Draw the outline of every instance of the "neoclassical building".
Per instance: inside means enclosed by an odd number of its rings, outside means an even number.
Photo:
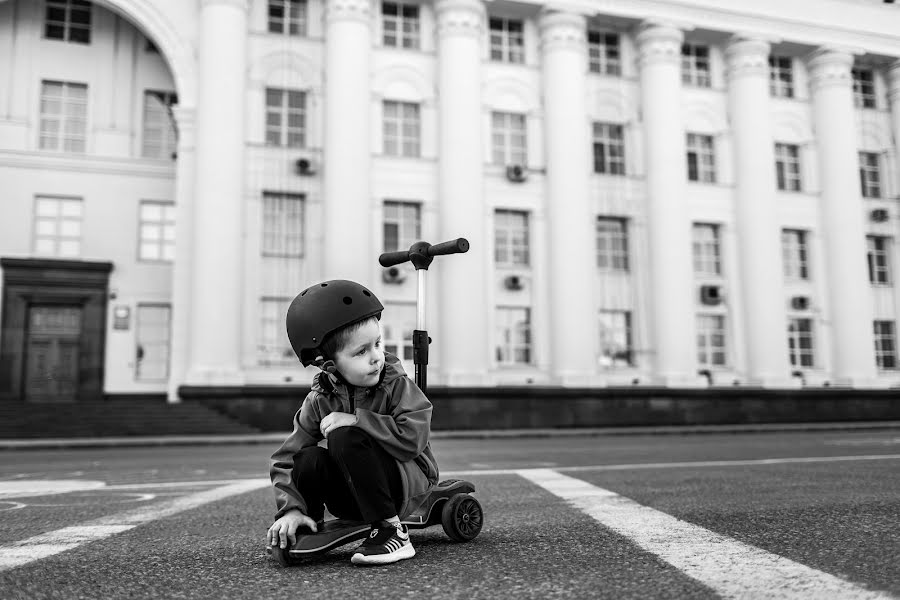
[[[0,0],[0,286],[0,399],[40,401],[102,395],[166,394],[175,401],[179,388],[304,385],[313,376],[293,359],[283,326],[287,304],[304,287],[331,278],[356,279],[377,293],[387,308],[382,321],[386,347],[409,361],[416,314],[416,277],[411,267],[383,270],[377,256],[421,240],[469,239],[469,253],[437,258],[428,274],[427,327],[433,338],[429,382],[449,386],[722,386],[883,388],[900,385],[897,338],[900,212],[900,6],[878,0],[809,0],[724,3],[711,0],[197,0]]]

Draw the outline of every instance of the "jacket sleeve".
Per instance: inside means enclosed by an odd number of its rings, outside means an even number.
[[[320,416],[318,412],[315,392],[310,392],[305,399],[300,409],[295,415],[293,423],[293,431],[277,451],[271,456],[270,476],[274,489],[277,512],[275,518],[279,518],[286,512],[296,507],[305,515],[307,510],[306,504],[293,482],[293,473],[296,454],[301,450],[311,446],[315,446],[322,437],[319,428]]]
[[[391,388],[385,392],[390,395],[388,399],[389,414],[383,414],[359,408],[355,411],[358,421],[357,426],[377,440],[391,456],[402,462],[411,461],[423,452],[429,442],[432,405],[422,391],[407,377],[399,377]]]

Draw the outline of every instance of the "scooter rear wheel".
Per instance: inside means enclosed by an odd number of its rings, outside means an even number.
[[[453,540],[459,542],[470,541],[478,535],[483,525],[483,510],[477,499],[467,493],[461,493],[453,496],[444,504],[442,511],[442,526],[446,534]]]

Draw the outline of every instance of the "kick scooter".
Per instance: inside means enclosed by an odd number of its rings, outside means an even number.
[[[471,495],[476,489],[469,481],[452,479],[439,482],[431,491],[427,500],[413,513],[401,516],[401,522],[410,529],[420,529],[440,524],[450,539],[457,542],[470,541],[478,535],[483,525],[483,510],[477,499]],[[413,333],[413,358],[416,385],[425,393],[427,385],[428,345],[430,341],[425,325],[425,282],[427,270],[435,256],[468,252],[469,244],[466,239],[461,238],[434,245],[421,241],[414,243],[409,250],[384,253],[379,258],[379,262],[385,269],[408,261],[412,263],[417,273],[417,311],[416,328]],[[290,548],[268,547],[267,551],[283,566],[299,565],[303,559],[322,554],[332,549],[367,537],[372,526],[368,523],[339,519],[326,520],[315,533],[304,528],[296,532],[296,541]]]

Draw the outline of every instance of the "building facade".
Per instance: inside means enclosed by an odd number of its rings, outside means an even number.
[[[283,332],[286,306],[306,286],[331,278],[355,278],[382,298],[384,345],[410,363],[417,279],[410,265],[387,271],[376,262],[380,252],[466,237],[470,252],[437,259],[428,274],[426,315],[432,342],[429,381],[449,386],[815,386],[888,387],[900,385],[897,339],[900,212],[900,7],[875,0],[765,0],[726,7],[712,0],[572,0],[563,2],[454,0],[0,0],[0,260],[1,268],[0,399],[36,400],[103,394],[164,394],[177,400],[179,387],[305,384],[315,373],[300,369]]]

